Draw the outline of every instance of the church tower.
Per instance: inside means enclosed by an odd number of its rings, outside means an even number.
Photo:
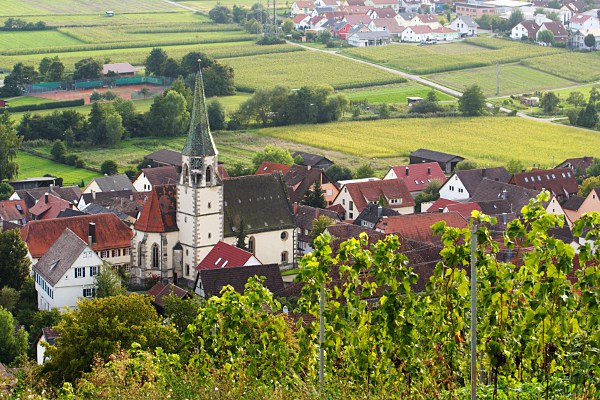
[[[217,170],[218,164],[218,153],[210,131],[205,101],[202,73],[200,67],[196,76],[192,113],[189,132],[182,153],[182,170],[177,187],[177,223],[179,230],[179,239],[182,249],[182,260],[180,265],[174,265],[179,282],[193,285],[195,277],[195,268],[204,257],[218,241],[223,239],[224,214],[223,209],[223,186]]]

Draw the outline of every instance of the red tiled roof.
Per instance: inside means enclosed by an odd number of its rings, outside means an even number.
[[[355,14],[357,15],[347,15],[345,18],[346,22],[354,26],[361,24],[368,24],[371,22],[371,18],[369,16],[365,15],[361,15]]]
[[[424,190],[430,181],[436,179],[440,181],[442,185],[447,179],[439,164],[435,162],[428,163],[412,164],[404,166],[397,166],[391,167],[397,178],[403,180],[410,192],[419,191]]]
[[[196,270],[201,270],[225,268],[238,267],[246,266],[246,264],[250,259],[254,257],[253,254],[237,247],[226,243],[222,241],[219,241],[196,267]],[[254,263],[248,265],[260,265],[260,261],[259,263],[254,262]]]
[[[280,171],[284,175],[290,170],[291,166],[289,165],[282,164],[266,161],[264,161],[259,167],[255,173],[255,175],[267,174],[271,174],[271,173]]]
[[[570,22],[581,23],[585,22],[586,21],[592,17],[590,15],[582,14],[578,14],[571,17]]]
[[[448,27],[445,27],[443,26],[432,30],[432,32],[437,33],[447,34],[450,33],[454,33],[458,32]]]
[[[106,250],[110,249],[130,247],[132,232],[115,214],[108,213],[106,214],[89,215],[66,218],[59,218],[47,220],[33,221],[29,222],[26,226],[21,229],[21,237],[27,244],[29,250],[33,258],[41,258],[67,228],[74,232],[77,236],[87,243],[90,223],[95,223],[96,242],[92,243],[92,250],[97,251]]]
[[[403,237],[429,243],[439,243],[440,237],[434,236],[431,226],[440,221],[446,221],[447,226],[459,228],[468,228],[468,223],[458,212],[449,212],[447,213],[430,213],[403,215],[384,217],[381,222],[375,227],[379,230],[383,230],[386,234],[395,233]]]
[[[345,11],[349,14],[367,14],[367,12],[373,9],[372,7],[362,5],[364,6],[349,6],[344,8]]]
[[[177,230],[176,207],[176,201],[177,197],[175,185],[158,185],[153,187],[150,197],[141,212],[138,220],[135,224],[135,229],[144,232],[171,232]]]
[[[152,186],[158,185],[173,184],[177,184],[177,169],[173,166],[161,166],[163,167],[150,168],[146,168],[142,169],[142,172],[146,177]]]
[[[356,206],[358,212],[362,211],[369,202],[378,202],[383,195],[388,202],[392,199],[401,199],[401,203],[389,204],[389,208],[409,207],[415,205],[414,200],[409,191],[405,183],[399,179],[383,180],[353,183],[345,185]]]
[[[39,199],[35,205],[29,209],[30,215],[35,216],[37,220],[47,219],[52,219],[56,218],[59,213],[64,210],[71,207],[71,204],[67,201],[52,194],[48,194],[47,201],[45,195]]]
[[[431,32],[431,28],[427,25],[419,25],[415,26],[410,26],[405,28],[406,31],[406,29],[410,29],[416,34],[420,34],[429,33]]]
[[[298,8],[314,8],[314,6],[315,6],[313,1],[296,1],[295,4],[296,4]]]
[[[509,183],[526,188],[540,191],[545,188],[558,196],[567,196],[578,193],[578,187],[575,175],[570,168],[555,168],[557,169],[539,170],[531,170],[533,171],[514,174]]]
[[[336,204],[325,208],[328,210],[333,211],[339,213],[345,213],[346,211],[344,207],[340,204]]]
[[[23,219],[28,219],[28,212],[26,204],[24,200],[13,200],[7,201],[0,202],[0,220],[11,221],[18,221],[21,223]]]
[[[308,15],[304,14],[299,14],[295,16],[292,21],[296,24],[303,22],[303,21],[309,17]]]
[[[480,211],[482,210],[479,204],[474,202],[469,202],[465,203],[460,203],[450,204],[445,207],[448,212],[458,212],[463,218],[467,219],[471,218],[471,212],[475,210]]]
[[[159,282],[155,284],[155,285],[145,293],[153,298],[153,302],[160,307],[164,308],[165,303],[164,299],[168,296],[173,295],[181,299],[183,299],[187,297],[191,297],[191,294],[185,290],[173,284],[169,284],[165,285]]]
[[[459,203],[456,201],[442,198],[438,198],[435,202],[432,203],[427,212],[430,213],[436,213],[440,212],[440,209],[444,210],[448,205]]]
[[[418,14],[417,17],[420,21],[426,24],[428,23],[432,23],[439,22],[436,16],[432,14]]]

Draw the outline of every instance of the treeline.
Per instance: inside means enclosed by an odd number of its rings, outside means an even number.
[[[44,21],[38,21],[34,23],[32,22],[28,22],[22,19],[10,17],[5,21],[3,26],[0,30],[11,31],[32,31],[45,30],[50,29]]]

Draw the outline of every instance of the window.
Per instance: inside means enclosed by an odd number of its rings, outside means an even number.
[[[84,289],[83,290],[83,297],[88,298],[90,298],[95,297],[96,293],[96,289],[94,288],[86,288]]]
[[[75,278],[80,278],[85,277],[85,267],[78,267],[74,269],[75,271]]]
[[[284,232],[281,233],[280,237],[282,241],[283,241],[287,240],[288,236],[288,233],[284,231]]]
[[[151,255],[151,265],[152,269],[159,269],[159,250],[158,246],[155,242],[152,246]]]
[[[255,241],[254,237],[250,237],[248,240],[248,251],[252,253],[253,254],[255,254]]]
[[[463,193],[464,191],[464,189],[463,188],[459,188],[458,191],[459,193]]]
[[[127,256],[130,255],[130,249],[128,248],[123,248],[122,253],[123,256]]]
[[[101,258],[108,258],[110,253],[109,252],[108,250],[104,250],[106,251],[101,251]]]
[[[353,210],[353,201],[349,201],[349,210]]]
[[[287,251],[283,251],[281,254],[281,262],[283,263],[287,263],[288,261],[288,253]]]
[[[527,184],[529,181],[528,182],[528,177],[525,177],[524,180]]]
[[[93,266],[89,267],[90,272],[89,275],[91,277],[92,277],[98,274],[98,266]]]
[[[211,202],[208,202],[208,209],[212,208],[211,207]]]
[[[113,249],[111,252],[111,256],[114,257],[118,257],[122,254],[120,254],[120,249]]]
[[[138,266],[141,267],[142,265],[142,243],[139,243],[138,245],[137,258]]]
[[[206,182],[208,183],[212,181],[212,175],[211,168],[209,167],[207,167],[206,172]]]
[[[353,219],[353,213],[349,213],[349,219]]]
[[[189,276],[190,274],[190,268],[189,264],[186,264],[185,272],[186,276]]]
[[[211,238],[211,234],[209,231],[208,236],[209,240]]]

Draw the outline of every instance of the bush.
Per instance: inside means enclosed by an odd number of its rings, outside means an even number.
[[[47,103],[26,105],[20,106],[10,107],[10,112],[14,112],[31,111],[52,109],[72,107],[81,106],[85,104],[84,99],[77,99],[75,100],[70,100],[51,102]],[[0,109],[0,114],[4,112],[7,109]]]
[[[105,160],[101,165],[101,166],[100,170],[102,174],[109,175],[114,175],[118,173],[118,167],[117,163],[112,160]]]
[[[51,151],[51,153],[55,161],[62,162],[67,152],[67,150],[66,146],[62,140],[55,140],[54,142]]]
[[[69,154],[64,157],[64,162],[65,164],[75,166],[78,160],[79,160],[79,156],[75,154]]]

